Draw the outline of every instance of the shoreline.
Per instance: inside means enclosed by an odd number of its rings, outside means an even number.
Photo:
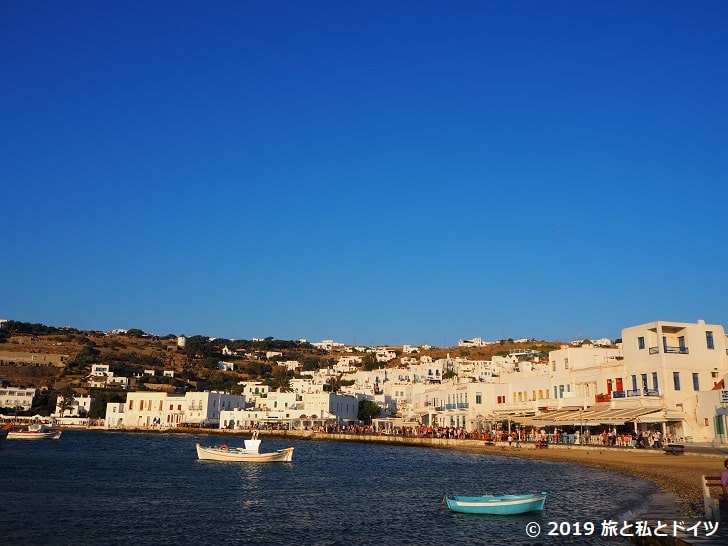
[[[598,468],[630,475],[654,483],[661,489],[675,495],[691,517],[705,518],[702,491],[702,475],[718,475],[723,469],[723,460],[728,459],[728,449],[715,448],[715,453],[702,453],[687,451],[682,455],[667,455],[660,449],[642,449],[611,447],[550,444],[547,449],[536,449],[534,445],[525,443],[520,447],[510,446],[506,444],[488,445],[482,440],[387,436],[377,436],[366,434],[328,433],[311,431],[259,430],[261,436],[316,441],[362,442],[414,446],[442,449],[453,449],[486,455],[527,458],[537,460],[563,462]],[[247,436],[251,431],[185,428],[156,430],[140,429],[95,429],[111,432],[168,433],[177,434]]]

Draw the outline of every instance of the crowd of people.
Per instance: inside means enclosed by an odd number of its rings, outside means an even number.
[[[466,431],[463,427],[451,426],[442,427],[421,425],[403,426],[380,425],[366,424],[332,424],[316,427],[316,432],[332,434],[367,434],[399,436],[417,438],[470,439],[483,440],[487,442],[507,442],[511,445],[523,442],[536,443],[540,445],[554,444],[597,445],[608,447],[629,447],[641,449],[659,449],[673,441],[672,433],[668,432],[664,435],[658,430],[619,431],[615,428],[603,430],[595,434],[588,430],[556,428],[551,429],[519,426],[511,430],[506,429]],[[288,426],[280,424],[271,425],[266,423],[255,427],[264,430],[287,430]]]

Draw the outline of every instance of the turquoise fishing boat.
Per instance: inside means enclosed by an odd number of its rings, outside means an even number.
[[[444,499],[449,509],[456,512],[479,514],[504,515],[511,515],[542,511],[546,502],[547,492],[531,494],[499,495],[465,496],[446,495]]]

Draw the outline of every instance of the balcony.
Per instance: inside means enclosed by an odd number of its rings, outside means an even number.
[[[660,396],[659,391],[655,389],[642,389],[644,390],[636,389],[631,390],[627,390],[625,394],[629,397],[634,397],[643,396],[652,397],[656,397]]]
[[[689,354],[689,350],[687,347],[679,346],[664,346],[662,351],[666,354]],[[659,347],[649,347],[649,355],[659,354]]]

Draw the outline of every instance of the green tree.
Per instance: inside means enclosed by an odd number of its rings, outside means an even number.
[[[75,394],[71,385],[66,385],[58,391],[57,396],[57,403],[60,417],[63,417],[65,412],[72,408],[75,400]]]
[[[291,392],[292,390],[290,383],[291,375],[287,369],[283,366],[277,365],[272,367],[271,377],[265,382],[270,386],[271,390],[276,390],[280,392]]]
[[[364,371],[371,371],[375,369],[379,366],[379,362],[377,360],[375,355],[369,353],[362,358],[361,364]]]
[[[328,390],[333,393],[340,391],[341,387],[341,379],[343,375],[343,373],[339,373],[338,375],[329,379],[329,386],[330,388]]]
[[[93,342],[84,346],[79,352],[73,360],[69,362],[69,367],[81,369],[85,368],[98,361],[100,351],[94,347]]]
[[[363,400],[359,402],[358,413],[358,419],[363,422],[367,424],[371,424],[373,418],[378,417],[381,411],[379,406],[375,402],[368,400]]]
[[[105,417],[106,413],[106,407],[108,403],[122,403],[126,401],[126,395],[114,391],[103,389],[94,389],[91,393],[92,401],[89,410],[88,417],[94,419],[100,419]]]
[[[304,359],[302,367],[303,371],[314,371],[320,369],[321,367],[318,357],[311,356]]]

